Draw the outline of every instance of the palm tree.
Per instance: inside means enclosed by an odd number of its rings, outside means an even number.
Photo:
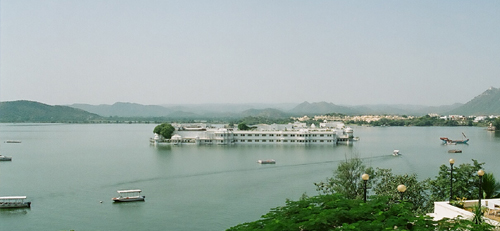
[[[484,198],[487,199],[496,198],[500,196],[500,183],[496,182],[496,180],[493,174],[494,173],[486,173],[483,177],[483,181],[482,186]]]

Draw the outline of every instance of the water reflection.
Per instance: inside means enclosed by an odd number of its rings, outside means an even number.
[[[26,215],[30,209],[31,208],[4,208],[0,210],[0,215],[3,216],[11,216]]]

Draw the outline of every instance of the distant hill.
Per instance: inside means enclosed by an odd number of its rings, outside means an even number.
[[[54,106],[32,101],[22,101],[0,102],[0,122],[48,122],[46,123],[55,122],[88,122],[103,119],[100,116],[83,110],[65,106]]]
[[[333,113],[337,113],[349,115],[356,114],[360,114],[360,112],[350,107],[336,105],[332,103],[323,102],[311,103],[310,103],[306,101],[298,105],[294,108],[289,111],[289,113],[296,115],[313,115]]]
[[[271,108],[266,108],[268,109],[250,109],[242,112],[241,115],[241,116],[245,117],[250,116],[257,117],[276,118],[286,118],[291,116],[289,114],[279,110]]]
[[[500,115],[500,88],[491,87],[481,94],[477,96],[470,101],[463,105],[455,109],[448,112],[448,114],[471,115]]]
[[[118,102],[112,105],[107,105],[101,104],[101,105],[77,104],[73,104],[68,106],[80,109],[93,113],[106,117],[112,116],[125,117],[162,117],[167,115],[173,112],[173,110],[161,106],[155,105],[143,105],[134,103]]]
[[[186,104],[182,105],[174,104],[170,104],[160,105],[174,111],[180,111],[191,112],[200,114],[235,113],[240,113],[250,109],[263,109],[270,108],[277,109],[283,111],[287,111],[293,108],[298,104],[294,103],[281,103],[277,104],[259,103],[230,104],[229,104],[219,104]]]

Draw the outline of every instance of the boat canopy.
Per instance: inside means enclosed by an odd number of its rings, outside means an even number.
[[[139,189],[134,189],[136,190],[122,190],[116,191],[119,193],[139,193],[143,191]]]
[[[25,196],[6,196],[4,197],[0,197],[0,200],[20,200],[28,198]]]

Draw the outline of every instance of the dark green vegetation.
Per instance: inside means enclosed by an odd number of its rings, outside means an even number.
[[[408,119],[393,120],[385,118],[380,119],[380,120],[367,123],[374,126],[473,126],[474,124],[472,118],[468,118],[461,120],[449,120],[441,119],[438,117],[432,117],[426,114],[425,116]]]
[[[257,230],[292,231],[301,230],[368,230],[372,231],[385,230],[493,230],[494,227],[486,223],[481,223],[477,224],[473,221],[469,220],[455,219],[445,219],[438,221],[433,221],[431,217],[423,215],[417,217],[412,211],[412,204],[406,201],[400,202],[396,202],[387,197],[374,196],[371,200],[366,203],[359,199],[349,199],[340,194],[328,194],[311,197],[303,196],[300,200],[296,201],[287,200],[285,206],[274,208],[268,213],[262,216],[260,220],[252,222],[244,223],[228,229],[230,231]]]
[[[93,114],[86,111],[65,106],[53,106],[31,101],[16,101],[12,102],[0,102],[0,122],[6,123],[29,122],[37,122],[52,123],[56,122],[71,123],[89,123],[101,121],[105,119],[97,114]]]
[[[159,134],[160,135],[164,138],[166,139],[170,139],[171,138],[173,133],[175,130],[175,129],[171,124],[167,123],[163,123],[163,124],[158,125],[154,128],[153,133]]]
[[[256,221],[244,223],[228,229],[232,231],[241,230],[494,230],[494,227],[483,222],[481,208],[477,208],[473,220],[459,219],[446,219],[435,221],[425,214],[431,211],[434,201],[444,201],[449,200],[450,174],[446,165],[440,166],[439,174],[434,180],[428,179],[419,182],[416,175],[394,175],[390,169],[378,169],[366,168],[360,159],[354,157],[353,159],[340,163],[333,176],[325,181],[315,184],[320,195],[309,197],[305,194],[297,201],[286,200],[286,205],[272,209]],[[478,177],[475,173],[484,165],[472,159],[473,164],[462,164],[454,168],[454,195],[471,199],[478,199]],[[362,199],[364,195],[364,182],[361,178],[362,173],[368,173],[370,177],[367,182],[371,192],[366,204]],[[398,184],[404,184],[407,189],[402,196],[396,189]],[[483,181],[483,187],[487,189],[489,184],[498,184],[490,177],[489,182]],[[488,192],[492,195],[498,195],[498,188],[494,193]]]

